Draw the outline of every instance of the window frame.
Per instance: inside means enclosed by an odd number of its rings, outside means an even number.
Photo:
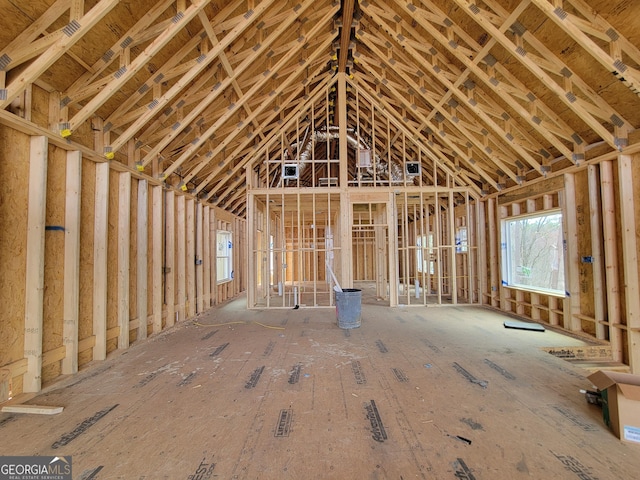
[[[506,217],[502,219],[500,223],[501,231],[501,278],[502,286],[506,288],[517,290],[544,294],[561,298],[566,297],[566,276],[564,255],[566,255],[566,246],[563,211],[559,208],[545,210]],[[562,274],[562,287],[557,289],[543,287],[535,285],[530,285],[517,282],[512,276],[514,259],[509,254],[511,249],[507,248],[511,237],[509,225],[514,222],[521,221],[527,219],[556,216],[560,216],[559,228],[561,237],[561,248],[556,249],[561,253],[557,260],[558,272]]]
[[[227,283],[233,280],[233,236],[232,232],[224,230],[216,230],[216,284],[220,284]],[[226,241],[227,246],[222,249],[225,255],[220,255],[220,237],[224,235],[224,241]],[[221,259],[223,262],[223,267],[226,271],[226,275],[221,279],[219,276],[221,265]]]
[[[433,275],[435,274],[435,262],[433,258],[435,249],[434,245],[435,239],[433,232],[429,232],[426,234],[416,236],[416,272]],[[428,258],[424,258],[424,253],[426,250]],[[426,245],[422,245],[422,243],[426,243]],[[424,270],[426,266],[428,270]]]

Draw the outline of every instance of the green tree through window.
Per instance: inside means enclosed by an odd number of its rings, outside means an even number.
[[[502,224],[503,238],[502,252],[503,268],[503,280],[507,285],[528,290],[545,291],[564,295],[565,291],[564,282],[564,270],[562,216],[559,210],[542,214],[530,215],[505,219]]]

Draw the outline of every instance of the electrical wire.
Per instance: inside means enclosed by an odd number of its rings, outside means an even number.
[[[192,323],[197,326],[208,327],[219,327],[238,324],[243,324],[245,325],[251,323],[256,324],[265,328],[280,330],[285,330],[285,328],[281,327],[266,325],[256,321],[251,322],[245,321],[239,321],[229,322],[217,324],[205,324],[195,321]]]

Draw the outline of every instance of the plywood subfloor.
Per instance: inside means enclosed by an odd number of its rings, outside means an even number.
[[[498,479],[632,479],[640,469],[640,446],[623,444],[604,427],[598,407],[588,404],[578,389],[590,387],[588,372],[539,350],[543,346],[577,345],[580,341],[548,330],[544,333],[504,329],[504,316],[485,309],[469,307],[412,307],[393,309],[363,301],[362,327],[348,331],[337,328],[333,309],[247,311],[241,298],[152,338],[49,388],[29,402],[36,404],[65,406],[63,413],[52,417],[0,414],[0,450],[3,455],[73,455],[74,478],[89,479]]]

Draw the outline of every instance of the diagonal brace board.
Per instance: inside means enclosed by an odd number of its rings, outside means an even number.
[[[94,26],[118,4],[120,0],[102,0],[79,20],[75,20],[65,27],[65,35],[63,36],[44,52],[15,79],[8,85],[6,89],[0,90],[0,97],[5,99],[0,101],[0,109],[5,109],[16,97],[22,93],[29,84],[33,82],[63,55],[85,34]]]

